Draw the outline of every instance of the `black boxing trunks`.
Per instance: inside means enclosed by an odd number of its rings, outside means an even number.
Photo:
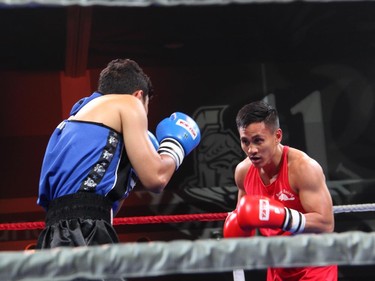
[[[89,246],[114,243],[118,243],[118,237],[111,223],[112,217],[112,202],[103,196],[94,193],[86,192],[79,192],[77,193],[63,196],[51,201],[47,212],[46,221],[46,226],[39,236],[37,244],[37,249],[42,249],[66,246],[70,247],[83,246]]]

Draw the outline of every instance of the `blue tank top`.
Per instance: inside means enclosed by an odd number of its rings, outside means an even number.
[[[37,203],[47,209],[50,201],[59,197],[80,191],[90,191],[106,197],[112,200],[114,212],[118,209],[119,200],[127,197],[135,185],[136,177],[128,159],[124,146],[122,135],[118,132],[109,127],[99,123],[79,121],[64,120],[57,127],[52,134],[46,149],[41,172],[39,186],[39,194]],[[94,93],[92,96],[81,100],[74,105],[71,114],[74,115],[81,108],[91,100],[99,96],[99,93]]]

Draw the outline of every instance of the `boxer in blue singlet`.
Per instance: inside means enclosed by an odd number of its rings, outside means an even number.
[[[123,200],[127,197],[134,187],[138,179],[147,190],[154,192],[161,192],[167,184],[184,159],[200,143],[200,131],[194,120],[184,113],[176,112],[159,123],[156,130],[156,138],[148,129],[147,115],[149,99],[153,96],[152,82],[135,61],[118,59],[110,62],[100,74],[98,90],[89,97],[83,98],[74,105],[68,119],[61,122],[54,131],[49,141],[42,165],[37,203],[46,209],[46,226],[39,236],[37,246],[40,249],[64,246],[84,246],[105,244],[118,242],[118,237],[112,225],[112,217],[119,209]]]

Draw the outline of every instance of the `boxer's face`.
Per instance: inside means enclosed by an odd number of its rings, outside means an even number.
[[[264,122],[259,122],[257,123],[253,123],[244,128],[239,128],[239,132],[241,143],[241,148],[246,154],[249,158],[255,167],[259,168],[263,167],[272,161],[273,156],[276,152],[277,147],[281,140],[282,133],[280,128],[275,131],[271,130],[266,126]]]

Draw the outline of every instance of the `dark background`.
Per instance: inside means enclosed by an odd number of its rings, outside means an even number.
[[[182,111],[196,118],[202,130],[202,141],[198,149],[188,156],[163,193],[159,195],[147,193],[139,186],[128,199],[118,217],[132,216],[213,213],[228,212],[236,206],[236,190],[233,180],[233,169],[242,158],[234,122],[236,112],[245,103],[265,97],[276,106],[281,116],[281,125],[284,132],[284,143],[304,150],[322,164],[335,205],[374,203],[375,113],[374,79],[375,75],[375,3],[371,1],[314,3],[296,1],[285,4],[240,4],[191,6],[107,7],[54,6],[0,7],[0,97],[0,125],[2,153],[1,170],[3,174],[0,186],[0,223],[15,222],[44,221],[44,212],[36,203],[40,167],[50,133],[67,113],[74,102],[95,90],[99,71],[111,60],[117,58],[132,58],[140,64],[152,79],[157,95],[150,105],[149,121],[150,131],[154,130],[159,121],[175,111]],[[216,238],[221,236],[222,221],[202,222],[198,221],[172,224],[116,225],[121,241],[158,240]],[[374,217],[372,212],[354,212],[335,215],[337,232],[352,230],[374,231]],[[35,241],[40,230],[0,231],[0,250],[21,250]],[[375,275],[372,268],[351,267],[340,269],[340,280],[355,280]],[[246,272],[252,275],[263,277],[264,272]]]

